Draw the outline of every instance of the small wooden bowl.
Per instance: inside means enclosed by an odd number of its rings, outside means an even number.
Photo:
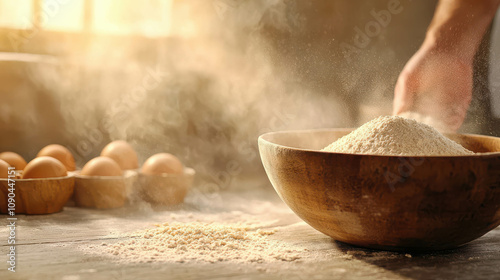
[[[15,214],[48,214],[61,211],[66,203],[70,198],[73,193],[74,187],[74,180],[73,176],[66,176],[66,177],[35,179],[15,179]],[[8,213],[8,196],[9,192],[8,179],[0,179],[0,213]]]
[[[184,174],[144,175],[146,174],[139,173],[140,191],[141,196],[144,200],[153,204],[169,206],[183,203],[184,199],[192,185],[195,173],[194,169],[190,168],[184,168]]]
[[[267,133],[259,138],[260,155],[270,181],[284,202],[303,220],[319,231],[339,241],[370,248],[390,250],[437,250],[457,247],[480,237],[500,224],[500,138],[484,136],[451,134],[447,136],[460,143],[470,150],[484,154],[457,156],[402,157],[332,153],[319,150],[353,130],[339,129]]]
[[[123,176],[112,176],[108,177],[102,176],[83,176],[79,174],[75,174],[75,189],[73,197],[76,206],[81,207],[104,209],[120,208],[124,206],[133,191],[133,188],[137,178],[137,172],[133,170],[126,170]]]

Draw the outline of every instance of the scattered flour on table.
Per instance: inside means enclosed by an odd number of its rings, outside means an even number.
[[[391,155],[398,156],[451,156],[468,155],[473,153],[454,141],[446,137],[432,127],[414,120],[398,116],[381,116],[363,125],[349,134],[339,139],[323,149],[322,151],[357,154]]]
[[[126,240],[115,243],[103,243],[99,246],[90,248],[92,254],[106,255],[114,258],[119,263],[167,262],[177,262],[181,263],[193,261],[199,261],[211,263],[218,262],[255,263],[264,263],[276,261],[284,261],[289,262],[300,259],[300,253],[306,251],[274,239],[270,239],[268,235],[273,235],[277,230],[267,230],[257,229],[247,224],[229,224],[198,222],[185,223],[175,222],[154,225],[156,227],[126,235]]]

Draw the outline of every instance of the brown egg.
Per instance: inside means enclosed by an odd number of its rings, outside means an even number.
[[[6,162],[5,161],[0,159],[0,178],[8,178],[8,174],[10,165]]]
[[[171,174],[183,174],[184,170],[183,164],[181,163],[179,159],[171,154],[167,153],[160,153],[152,156],[143,164],[141,171],[144,174],[150,175]]]
[[[68,171],[74,171],[76,168],[75,164],[75,160],[71,152],[65,147],[61,145],[55,144],[51,144],[41,149],[37,155],[37,157],[46,156],[52,157],[59,160],[62,164],[63,163]]]
[[[43,178],[47,178],[62,177],[67,176],[67,171],[64,165],[58,160],[54,158],[46,156],[41,156],[43,157],[38,157],[34,159],[28,163],[23,171],[22,178],[24,179]]]
[[[15,167],[16,170],[23,170],[26,166],[27,164],[23,157],[16,153],[12,152],[4,152],[0,153],[0,159],[1,159],[8,163],[10,166]]]
[[[101,151],[101,156],[108,157],[116,161],[122,170],[136,169],[139,167],[137,154],[130,144],[125,141],[121,140],[117,140],[110,143]]]
[[[87,176],[122,176],[123,173],[119,165],[112,159],[108,157],[96,157],[88,162],[83,168],[80,174]]]

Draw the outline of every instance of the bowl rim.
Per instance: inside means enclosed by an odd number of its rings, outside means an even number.
[[[81,170],[77,171],[73,171],[72,177],[73,176],[77,179],[82,180],[80,179],[87,180],[111,180],[124,179],[128,179],[137,176],[138,172],[134,169],[129,169],[131,170],[123,170],[123,175],[119,176],[94,176],[82,175],[80,174]]]
[[[32,178],[26,179],[16,178],[12,179],[12,178],[9,180],[13,180],[16,182],[21,182],[40,181],[52,181],[65,180],[73,178],[75,176],[72,174],[70,175],[65,176],[61,177],[57,177],[41,178]],[[0,181],[7,181],[10,179],[8,178],[0,178]]]
[[[438,155],[440,156],[432,155],[426,156],[404,155],[389,155],[367,154],[340,153],[336,152],[331,152],[313,149],[306,149],[288,146],[276,143],[271,141],[266,138],[272,135],[296,133],[301,134],[317,132],[331,132],[335,131],[342,132],[351,132],[357,128],[320,128],[318,129],[290,130],[277,131],[264,133],[258,137],[259,144],[263,142],[267,143],[280,148],[301,152],[306,152],[330,155],[340,155],[360,157],[367,157],[365,156],[384,158],[433,158],[437,159],[456,158],[480,158],[500,156],[500,151],[496,152],[477,153],[465,155],[450,155],[446,156]],[[454,133],[444,133],[444,135],[472,136],[481,138],[500,139],[499,137],[476,134]]]
[[[188,167],[184,167],[184,171],[182,174],[164,173],[156,175],[153,175],[145,174],[140,171],[138,172],[139,176],[143,177],[147,177],[168,178],[177,178],[187,176],[193,176],[197,173],[196,172],[193,168]]]

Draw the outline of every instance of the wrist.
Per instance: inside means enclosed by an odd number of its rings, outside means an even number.
[[[436,35],[436,33],[428,32],[424,41],[422,45],[421,49],[427,52],[438,55],[440,54],[454,57],[458,60],[467,65],[468,64],[472,65],[477,48],[479,46],[480,42],[460,42],[444,36]]]

